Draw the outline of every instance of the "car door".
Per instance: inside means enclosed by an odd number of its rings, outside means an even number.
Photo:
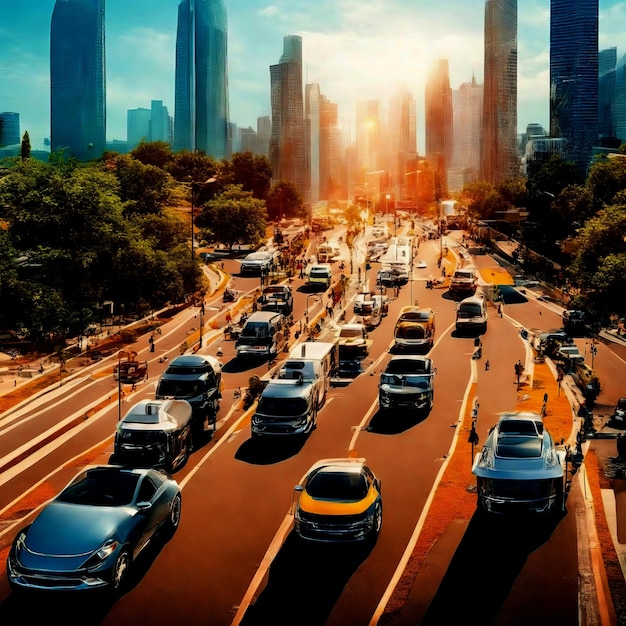
[[[138,554],[148,543],[158,528],[161,520],[163,518],[162,503],[159,506],[159,499],[157,498],[158,486],[150,475],[145,475],[140,483],[137,498],[138,511],[137,514],[141,518],[137,526],[137,535],[135,539],[135,554]]]

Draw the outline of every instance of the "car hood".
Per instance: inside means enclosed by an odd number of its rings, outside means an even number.
[[[46,555],[75,555],[89,553],[96,549],[111,537],[119,537],[119,528],[123,525],[124,521],[132,517],[132,509],[125,507],[106,507],[86,506],[54,502],[49,505],[41,512],[28,531],[26,543],[28,549],[34,552]]]
[[[379,498],[378,493],[375,489],[370,488],[365,498],[359,501],[349,502],[334,500],[317,499],[312,497],[305,491],[300,495],[299,506],[301,510],[310,513],[320,515],[352,515],[364,513]]]

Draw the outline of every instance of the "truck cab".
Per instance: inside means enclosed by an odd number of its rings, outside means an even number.
[[[308,435],[316,426],[318,407],[318,388],[319,384],[318,380],[305,381],[304,376],[305,372],[298,372],[294,369],[289,369],[289,377],[271,379],[265,387],[260,396],[255,413],[251,420],[251,433],[253,438],[258,438],[264,436],[285,436]]]
[[[204,432],[206,426],[216,427],[216,417],[220,406],[222,379],[221,365],[217,359],[208,355],[182,355],[172,360],[157,382],[156,393],[156,400],[175,399],[186,400],[192,407],[194,433],[198,435]]]
[[[384,300],[385,297],[380,295],[372,295],[365,299],[361,302],[357,316],[357,320],[368,329],[371,329],[379,325],[388,308],[388,304]]]
[[[241,358],[258,356],[271,358],[281,352],[288,340],[288,325],[284,316],[280,313],[269,311],[257,311],[248,317],[236,341],[237,357]]]
[[[429,349],[433,346],[435,333],[435,315],[433,309],[429,308],[420,308],[416,306],[407,306],[402,308],[394,329],[394,350],[398,352],[405,351]]]
[[[411,356],[394,356],[389,362],[381,375],[379,385],[379,404],[382,409],[401,408],[412,409],[418,411],[430,411],[433,405],[434,397],[434,377],[437,371],[429,357]]]
[[[286,285],[269,285],[264,288],[262,293],[258,300],[261,311],[272,311],[280,313],[287,317],[293,312],[293,296],[291,288]]]
[[[455,328],[457,332],[476,332],[480,334],[485,333],[487,329],[488,312],[486,299],[482,296],[471,296],[463,300],[458,304],[456,315]]]
[[[477,286],[477,272],[475,266],[466,266],[464,267],[457,267],[450,278],[449,292],[453,295],[457,295],[460,297],[465,297],[473,295],[475,293]]]
[[[114,455],[117,462],[138,467],[162,467],[171,473],[187,460],[193,446],[193,438],[192,427],[193,413],[191,405],[185,400],[168,399],[170,400],[144,400],[134,405],[117,425],[115,434]]]
[[[311,264],[307,277],[307,283],[309,287],[319,289],[321,287],[324,291],[330,287],[332,279],[332,269],[330,264],[326,263]]]
[[[305,435],[311,432],[316,426],[317,413],[325,402],[331,376],[337,366],[338,352],[336,342],[304,342],[294,347],[289,357],[281,366],[276,377],[271,378],[261,394],[255,414],[251,421],[251,431],[254,438],[265,436]]]

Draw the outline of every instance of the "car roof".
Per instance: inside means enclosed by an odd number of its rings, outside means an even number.
[[[365,465],[365,458],[361,457],[341,457],[339,458],[332,458],[322,459],[313,464],[307,472],[308,475],[323,468],[324,471],[349,472],[360,472]]]

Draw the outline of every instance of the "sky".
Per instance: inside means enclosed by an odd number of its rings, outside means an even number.
[[[339,121],[348,139],[354,139],[356,102],[375,98],[386,104],[399,87],[409,88],[416,100],[418,115],[418,150],[424,153],[424,82],[435,59],[448,58],[451,88],[456,89],[475,75],[479,83],[483,83],[484,0],[225,0],[228,20],[228,72],[231,121],[242,127],[255,129],[258,116],[271,115],[269,66],[278,62],[283,50],[283,36],[297,34],[303,37],[303,82],[320,84],[321,93],[339,105]],[[106,0],[107,140],[126,140],[126,110],[150,106],[151,100],[161,100],[173,116],[176,25],[179,0]],[[50,132],[49,27],[55,0],[0,0],[0,111],[19,112],[21,133],[28,131],[33,149],[39,149]],[[524,132],[528,122],[549,126],[549,0],[518,0],[518,132]],[[619,60],[626,50],[626,0],[600,0],[600,49],[616,46]]]

